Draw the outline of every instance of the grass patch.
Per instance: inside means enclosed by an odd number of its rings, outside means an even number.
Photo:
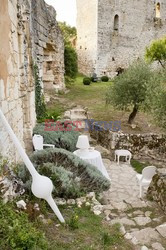
[[[105,99],[106,93],[111,83],[112,82],[93,82],[92,81],[90,85],[84,85],[83,82],[83,76],[79,75],[76,79],[75,82],[70,85],[70,92],[65,95],[65,98],[69,100],[70,101],[74,101],[75,104],[80,105],[86,106],[92,115],[93,118],[99,120],[106,120],[106,121],[110,119],[110,107],[106,106]]]
[[[141,174],[143,169],[151,164],[147,163],[149,162],[143,163],[136,160],[131,160],[131,165],[135,170],[137,173]]]
[[[54,224],[50,224],[49,227],[45,227],[44,230],[49,241],[51,245],[50,249],[54,249],[58,250],[65,249],[69,249],[74,250],[72,249],[88,250],[92,249],[93,250],[102,250],[100,249],[109,250],[117,249],[119,250],[123,250],[127,249],[130,250],[134,249],[132,245],[127,241],[123,237],[120,232],[120,226],[117,224],[111,226],[103,222],[102,216],[97,216],[92,213],[90,209],[86,207],[79,208],[75,207],[64,207],[60,209],[65,218],[67,223],[66,225],[62,225],[58,227]]]

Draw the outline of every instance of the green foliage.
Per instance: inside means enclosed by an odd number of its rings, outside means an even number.
[[[102,82],[108,82],[109,80],[108,76],[102,76],[101,79]]]
[[[73,48],[69,45],[65,45],[64,57],[65,63],[65,75],[71,78],[75,78],[78,72],[77,59],[77,55],[75,49]]]
[[[86,85],[90,85],[91,81],[91,78],[87,77],[84,77],[83,80],[83,84]]]
[[[151,164],[147,163],[143,163],[139,161],[135,160],[131,160],[131,166],[135,169],[137,173],[141,174],[143,169],[149,165]]]
[[[56,120],[60,119],[62,113],[60,109],[50,109],[52,110],[47,110],[46,114],[42,118],[38,119],[38,122],[41,123],[45,122],[45,120],[50,120],[51,119],[55,121],[58,121]]]
[[[70,88],[74,82],[74,79],[68,76],[65,76],[65,84],[67,88]]]
[[[149,49],[147,46],[146,50],[145,59],[146,57],[147,61],[151,62],[158,61],[161,65],[164,69],[165,68],[166,56],[166,37],[162,38],[158,40],[153,41],[149,47]]]
[[[62,32],[64,36],[65,46],[64,56],[65,66],[65,78],[66,76],[68,77],[67,79],[71,78],[71,79],[75,78],[78,72],[77,58],[77,54],[75,50],[72,45],[72,40],[76,38],[77,33],[76,32],[76,28],[68,25],[64,22],[59,22],[59,25]]]
[[[36,152],[32,155],[31,160],[34,164],[41,174],[45,174],[51,177],[57,191],[59,197],[68,197],[72,198],[79,197],[82,193],[86,193],[94,191],[95,192],[101,192],[110,188],[110,183],[101,173],[97,168],[85,162],[76,156],[72,153],[62,149],[54,148],[56,149],[49,149],[41,151]],[[30,180],[30,176],[28,172],[23,166],[18,169],[18,176],[22,179],[24,183]],[[47,165],[44,164],[47,163]]]
[[[108,91],[106,98],[107,103],[111,103],[114,107],[121,110],[125,110],[131,107],[136,108],[137,112],[140,107],[145,101],[147,93],[147,87],[151,78],[152,74],[151,70],[149,65],[148,65],[142,61],[138,61],[129,66],[129,67],[126,71],[114,79],[114,83],[113,84]]]
[[[121,233],[120,232],[120,226],[118,223],[113,225],[113,231],[111,235],[110,232],[106,231],[102,232],[102,241],[104,246],[109,246],[113,245],[112,246],[117,244],[121,242],[122,242],[123,237]]]
[[[35,228],[32,223],[29,222],[28,219],[27,215],[23,212],[16,212],[14,208],[15,207],[10,204],[4,204],[0,199],[0,249],[6,250],[9,249],[25,250],[27,249],[31,250],[32,249],[47,249],[48,245],[44,235]]]
[[[66,22],[60,22],[58,23],[62,32],[64,36],[65,42],[65,43],[72,44],[70,43],[71,41],[71,40],[77,36],[77,32],[75,27],[71,27],[71,26],[66,24]]]
[[[78,215],[74,213],[68,221],[67,223],[69,227],[73,230],[78,229],[79,228],[79,224],[78,221],[79,223]]]
[[[151,112],[152,116],[153,116],[155,121],[161,128],[166,129],[166,111],[165,107],[166,93],[166,74],[165,70],[157,72],[155,71],[153,74],[153,78],[152,76],[150,84],[148,87],[147,96],[145,105],[145,109],[149,112]]]
[[[66,198],[71,197],[73,198],[78,197],[81,195],[80,189],[80,185],[79,180],[78,178],[74,176],[72,172],[59,165],[58,167],[58,163],[44,163],[44,164],[39,166],[38,170],[40,174],[47,176],[52,180],[56,188],[55,188],[53,192],[54,196],[62,197]]]
[[[42,92],[41,82],[39,76],[39,70],[37,65],[35,64],[33,67],[35,83],[35,104],[37,119],[39,120],[43,118],[46,114],[46,108],[44,100],[44,96]]]
[[[75,126],[74,128],[73,126],[71,131],[55,131],[55,129],[52,130],[54,131],[46,131],[46,128],[45,123],[39,123],[41,124],[37,124],[33,131],[34,134],[38,134],[43,136],[45,145],[46,144],[51,144],[55,145],[55,147],[59,148],[63,148],[72,152],[76,150],[76,144],[78,139],[79,133],[79,132],[73,130],[76,130]],[[61,122],[63,127],[65,128],[65,126],[64,122]],[[55,123],[53,123],[54,125],[55,128]],[[70,126],[72,126],[71,124]]]
[[[114,79],[114,83],[110,88],[110,90],[107,95],[107,101],[110,102],[116,107],[123,110],[124,109],[129,107],[132,105],[137,104],[139,105],[145,101],[147,86],[147,84],[151,76],[151,71],[149,66],[140,60],[139,62],[136,62],[129,67],[126,71]]]

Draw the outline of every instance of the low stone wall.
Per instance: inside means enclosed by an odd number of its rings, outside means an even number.
[[[105,129],[97,124],[92,124],[91,127],[90,133],[92,138],[97,139],[98,143],[104,146],[110,150],[113,149],[127,149],[131,152],[133,156],[147,156],[151,157],[155,159],[162,160],[165,162],[166,157],[166,135],[152,134],[153,133],[145,134],[125,134],[120,131],[118,132],[113,132],[106,129]]]
[[[164,211],[166,214],[166,169],[159,169],[161,170],[157,170],[157,174],[153,177],[152,181],[148,189],[148,194],[149,198],[150,198],[157,202],[158,204]]]

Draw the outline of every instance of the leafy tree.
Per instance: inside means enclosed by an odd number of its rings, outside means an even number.
[[[75,27],[72,27],[68,25],[64,22],[59,22],[59,25],[61,29],[64,36],[65,46],[64,56],[65,66],[65,72],[66,80],[67,78],[69,82],[70,81],[69,78],[75,78],[78,72],[77,59],[77,55],[75,49],[72,45],[72,40],[75,39],[77,34],[76,29]]]
[[[66,45],[66,43],[71,45],[71,40],[75,38],[77,36],[77,32],[75,27],[72,27],[66,24],[66,22],[59,22],[59,25],[62,32],[63,32],[65,43]]]
[[[77,74],[78,70],[77,61],[77,55],[75,49],[68,45],[66,45],[65,48],[64,56],[65,66],[65,75],[71,77],[71,78],[75,78]]]
[[[146,50],[145,59],[146,57],[147,61],[151,62],[158,61],[161,65],[164,69],[165,68],[166,56],[166,37],[163,38],[158,40],[153,41],[150,46],[149,49],[147,46]]]
[[[146,97],[148,83],[151,77],[152,73],[149,65],[148,65],[144,62],[140,60],[135,62],[129,67],[129,68],[117,77],[115,79],[113,84],[110,88],[107,94],[106,99],[107,103],[112,103],[114,107],[121,110],[125,110],[132,107],[132,111],[128,119],[128,123],[131,124],[136,116],[137,113],[145,101]]]
[[[151,112],[155,120],[160,127],[166,130],[166,87],[166,73],[164,69],[163,71],[155,72],[154,73],[149,85],[148,86],[147,90],[147,94],[145,106],[147,110]]]

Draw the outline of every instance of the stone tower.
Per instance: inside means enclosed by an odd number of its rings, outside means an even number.
[[[77,44],[78,59],[80,72],[90,76],[94,72],[96,72],[98,76],[105,75],[105,74],[111,77],[117,74],[118,71],[125,68],[135,59],[142,57],[145,52],[145,47],[149,45],[152,40],[162,37],[166,34],[166,21],[165,17],[166,13],[166,1],[164,0],[101,0],[77,0],[77,35],[78,39]]]

